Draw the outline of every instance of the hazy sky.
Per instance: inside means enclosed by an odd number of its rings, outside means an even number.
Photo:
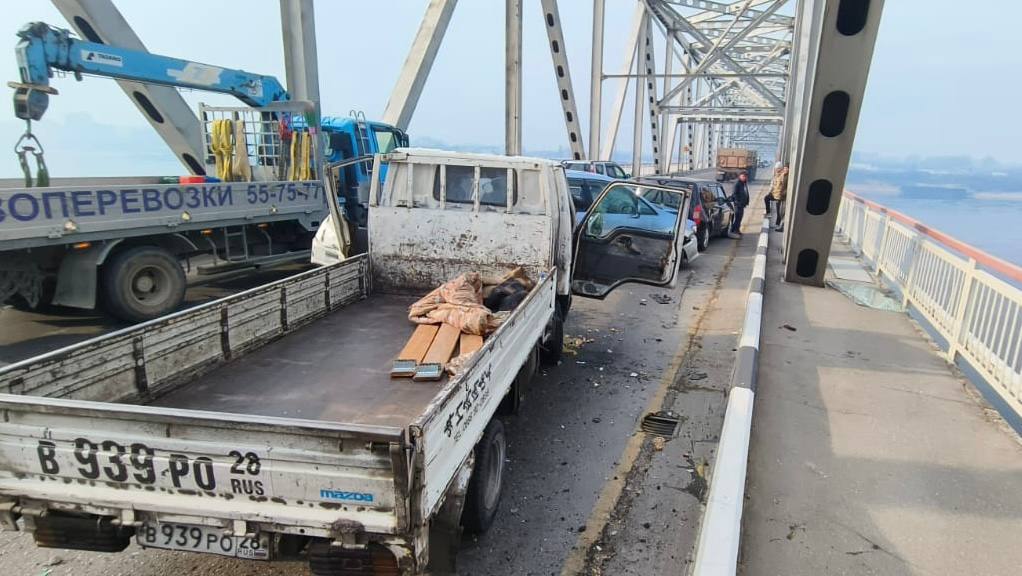
[[[953,0],[888,0],[857,138],[857,151],[899,155],[965,154],[1022,163],[1022,149],[1014,143],[1022,121],[991,100],[1014,97],[1020,83],[1016,76],[1022,56],[1010,45],[1022,13],[1022,4],[990,0],[973,0],[966,9]],[[409,131],[413,138],[427,137],[461,145],[500,145],[503,141],[503,0],[461,0]],[[380,117],[424,10],[425,0],[361,1],[320,0],[316,3],[321,92],[324,113],[342,115],[359,108],[370,118]],[[68,76],[53,81],[60,92],[37,127],[55,175],[70,176],[86,170],[90,175],[160,173],[177,166],[159,139],[112,80],[88,77],[81,83]],[[118,0],[117,5],[151,52],[284,77],[277,0],[223,1],[176,0],[173,5],[141,0]],[[524,148],[553,150],[566,142],[538,0],[525,0],[524,81]],[[587,121],[591,1],[561,0],[567,47],[584,127]],[[0,31],[2,80],[18,79],[14,55],[15,31],[30,20],[66,26],[58,11],[47,0],[6,1]],[[618,68],[634,0],[607,0],[607,39],[605,67],[608,72]],[[0,147],[12,145],[22,129],[12,115],[0,116]],[[234,105],[233,98],[189,91],[184,96],[193,106],[199,102]],[[0,176],[17,176],[13,152],[0,154]],[[631,133],[627,113],[620,134]],[[613,89],[615,81],[607,81],[604,93]]]

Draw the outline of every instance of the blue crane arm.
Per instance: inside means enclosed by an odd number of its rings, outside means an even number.
[[[15,86],[24,101],[19,102],[19,94],[15,95],[17,117],[36,119],[41,117],[48,104],[47,94],[56,93],[48,84],[53,69],[74,73],[78,77],[85,74],[177,87],[202,90],[233,95],[249,106],[262,107],[274,102],[289,100],[287,91],[276,78],[237,70],[81,40],[72,37],[69,31],[52,27],[44,23],[36,22],[27,25],[17,32],[20,40],[15,48],[22,84]]]

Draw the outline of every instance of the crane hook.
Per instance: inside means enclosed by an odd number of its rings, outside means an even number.
[[[26,187],[48,187],[50,179],[47,167],[44,158],[44,150],[41,143],[31,130],[31,120],[26,120],[26,130],[15,144],[14,149],[24,175]],[[36,164],[36,175],[34,183],[28,160],[28,153],[33,154]]]

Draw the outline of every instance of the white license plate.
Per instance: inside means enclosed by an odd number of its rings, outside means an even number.
[[[207,553],[257,560],[269,560],[269,535],[261,532],[257,538],[226,535],[221,528],[161,522],[162,523],[144,523],[136,530],[136,540],[139,545],[147,547]]]

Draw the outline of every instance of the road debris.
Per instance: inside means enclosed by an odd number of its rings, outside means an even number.
[[[586,344],[594,342],[594,339],[583,336],[570,336],[566,335],[563,344],[563,353],[575,356],[579,353],[580,349]]]
[[[672,297],[670,295],[663,293],[651,293],[650,296],[651,299],[660,304],[667,304],[673,301]]]

